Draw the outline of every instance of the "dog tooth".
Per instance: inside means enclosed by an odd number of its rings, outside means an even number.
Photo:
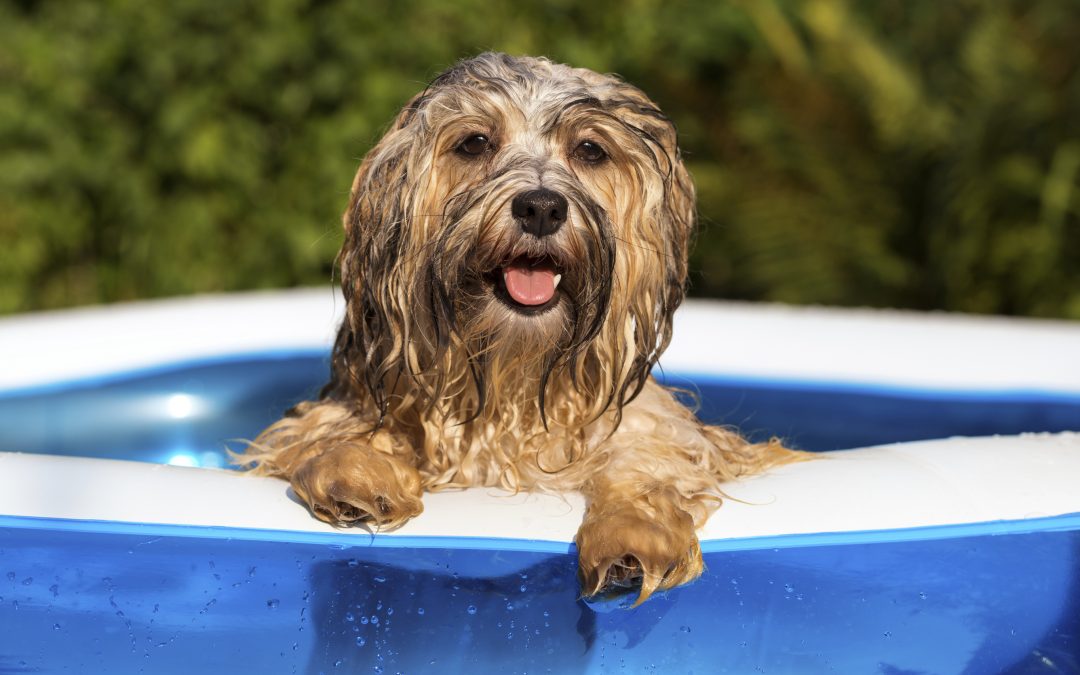
[[[561,274],[557,274],[554,276],[553,283],[553,287],[556,289],[559,284],[561,280],[562,276]]]

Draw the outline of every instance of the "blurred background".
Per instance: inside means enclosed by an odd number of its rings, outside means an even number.
[[[604,0],[539,3],[435,0],[67,1],[0,0],[0,313],[206,292],[330,284],[341,219],[354,169],[402,104],[447,65],[484,50],[547,55],[556,60],[620,75],[644,88],[675,121],[699,191],[702,229],[694,252],[691,294],[732,299],[925,309],[1080,319],[1080,3],[1070,0],[742,0]]]

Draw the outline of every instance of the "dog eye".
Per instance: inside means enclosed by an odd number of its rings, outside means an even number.
[[[591,140],[582,140],[573,151],[573,156],[583,162],[588,162],[591,164],[596,164],[607,159],[607,154],[602,147],[600,147]]]
[[[575,149],[573,153],[574,157],[582,161],[590,163],[599,163],[608,157],[607,153],[597,144],[591,141],[582,141]]]
[[[463,140],[457,147],[457,151],[462,154],[472,156],[478,156],[488,151],[491,147],[491,143],[488,137],[482,134],[474,134]]]

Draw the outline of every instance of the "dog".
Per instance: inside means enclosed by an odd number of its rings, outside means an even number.
[[[796,458],[777,441],[752,444],[731,430],[703,424],[650,374],[671,338],[673,313],[686,295],[688,246],[696,228],[695,188],[679,154],[675,126],[643,92],[620,79],[538,58],[485,53],[454,65],[408,102],[358,168],[344,220],[345,239],[338,259],[346,310],[331,356],[331,377],[315,401],[301,402],[252,442],[239,460],[256,473],[284,478],[317,518],[337,525],[365,522],[377,528],[395,528],[422,511],[422,491],[492,485],[510,490],[582,491],[588,502],[577,538],[581,591],[585,597],[637,594],[636,606],[657,592],[690,582],[704,571],[696,530],[721,503],[722,483]]]

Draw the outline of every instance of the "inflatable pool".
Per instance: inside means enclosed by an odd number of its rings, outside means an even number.
[[[342,300],[328,292],[303,291],[170,301],[18,317],[0,325],[0,669],[5,672],[326,672],[1065,673],[1080,671],[1080,433],[1080,326],[1060,323],[688,302],[676,318],[676,336],[657,376],[699,395],[701,416],[761,436],[776,434],[823,457],[729,486],[732,497],[700,533],[707,569],[702,579],[628,611],[578,600],[572,539],[583,509],[580,496],[507,495],[489,489],[426,495],[424,514],[393,534],[334,529],[313,519],[289,496],[286,483],[223,470],[225,443],[249,436],[320,385]]]

